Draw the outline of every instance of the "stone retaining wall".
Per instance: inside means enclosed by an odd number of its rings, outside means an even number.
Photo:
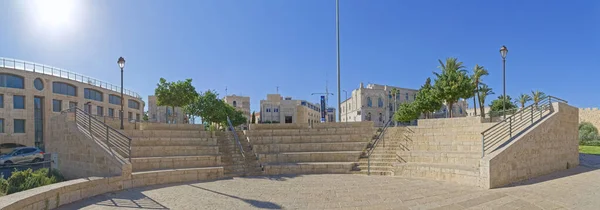
[[[555,112],[528,130],[519,137],[513,140],[507,145],[498,150],[484,157],[480,162],[480,186],[486,188],[493,188],[547,174],[557,171],[575,167],[579,164],[578,139],[578,118],[580,110],[567,104],[566,103],[552,103]]]
[[[339,122],[333,123],[335,122],[325,123],[315,123],[312,127],[307,123],[291,123],[287,124],[283,123],[279,124],[250,124],[250,130],[258,130],[281,129],[302,129],[313,128],[317,129],[324,128],[332,128],[365,127],[373,127],[375,122],[369,121],[365,122]]]
[[[578,117],[579,115],[579,122],[588,122],[592,123],[595,127],[600,128],[600,110],[597,108],[581,108],[580,107]]]

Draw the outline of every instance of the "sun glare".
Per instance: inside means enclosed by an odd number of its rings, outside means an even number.
[[[38,0],[34,1],[31,1],[32,6],[32,10],[34,18],[40,27],[47,29],[66,29],[72,27],[77,19],[76,14],[76,5],[78,1],[74,0]]]

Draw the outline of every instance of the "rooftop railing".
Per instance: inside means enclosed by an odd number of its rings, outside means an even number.
[[[103,88],[117,92],[121,92],[121,87],[93,78],[83,75],[75,73],[62,69],[41,64],[25,61],[7,58],[0,57],[0,67],[9,68],[37,73],[40,73],[67,79]],[[141,100],[142,98],[139,94],[130,90],[122,89],[124,94]]]

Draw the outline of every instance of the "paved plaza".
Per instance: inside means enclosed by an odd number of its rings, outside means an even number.
[[[498,189],[486,190],[479,188],[436,181],[380,176],[351,175],[346,174],[250,177],[238,178],[207,182],[152,186],[105,194],[61,207],[60,209],[227,209],[403,209],[598,209],[600,205],[600,180],[600,170],[593,166],[600,166],[600,156],[581,155],[582,166]]]

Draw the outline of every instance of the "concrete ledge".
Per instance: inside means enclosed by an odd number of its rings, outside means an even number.
[[[211,167],[205,168],[182,170],[169,170],[140,173],[136,173],[129,178],[123,176],[113,177],[92,177],[72,180],[40,187],[0,197],[0,209],[5,210],[27,210],[54,209],[60,206],[97,195],[120,190],[158,184],[175,183],[192,181],[215,180],[223,177],[223,167]]]
[[[351,173],[351,170],[355,162],[318,162],[314,163],[292,163],[274,164],[270,164],[264,165],[264,175],[276,175],[299,174],[337,174],[341,173],[344,174]]]
[[[204,131],[205,129],[203,125],[199,124],[173,124],[159,123],[155,123],[141,122],[143,123],[139,123],[139,130],[187,130]]]

